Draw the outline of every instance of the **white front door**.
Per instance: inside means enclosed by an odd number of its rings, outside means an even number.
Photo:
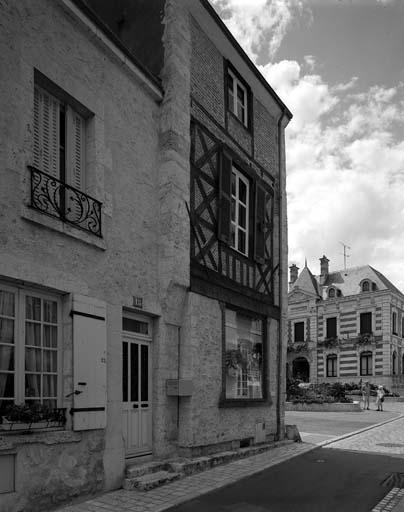
[[[142,339],[128,333],[123,334],[122,358],[123,362],[122,369],[122,420],[123,436],[125,441],[126,457],[144,455],[152,452],[152,417],[151,394],[151,344],[150,340]]]

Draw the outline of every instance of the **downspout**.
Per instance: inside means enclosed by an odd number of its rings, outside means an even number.
[[[283,385],[281,378],[283,374],[283,347],[284,328],[283,313],[283,277],[284,269],[282,252],[284,240],[283,232],[284,210],[284,202],[287,198],[282,196],[286,191],[286,186],[285,181],[287,177],[282,175],[283,153],[283,146],[282,123],[284,119],[286,110],[284,107],[278,121],[278,159],[279,181],[279,223],[278,227],[279,233],[279,270],[278,274],[279,284],[278,290],[279,294],[279,301],[280,313],[278,333],[277,361],[278,365],[277,370],[277,407],[276,411],[277,417],[277,430],[276,434],[278,440],[282,439],[284,434],[281,430],[282,425],[281,418],[281,405]]]

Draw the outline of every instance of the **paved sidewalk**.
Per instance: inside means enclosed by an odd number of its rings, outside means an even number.
[[[186,477],[182,479],[147,492],[120,490],[110,492],[78,504],[57,509],[62,512],[160,512],[174,506],[197,497],[201,495],[228,485],[302,454],[317,448],[315,445],[304,443],[293,443],[288,445],[278,447],[254,456],[236,460],[230,463],[221,465],[209,470]]]

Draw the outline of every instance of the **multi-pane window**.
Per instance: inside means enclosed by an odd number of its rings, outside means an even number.
[[[362,290],[363,292],[367,292],[370,291],[370,286],[369,281],[364,281],[362,285]]]
[[[326,363],[326,376],[329,377],[337,377],[337,356],[336,354],[332,354],[327,356]]]
[[[247,128],[248,124],[248,93],[247,89],[229,68],[227,77],[228,91],[228,108]]]
[[[231,246],[244,255],[248,255],[248,234],[249,212],[249,183],[247,178],[235,168],[233,167],[232,171],[231,186]]]
[[[368,334],[372,333],[372,314],[371,312],[367,312],[365,313],[361,313],[360,316],[360,334]]]
[[[373,371],[372,356],[372,352],[368,351],[366,352],[362,352],[360,355],[360,375],[363,376],[367,376],[372,375]]]
[[[264,397],[263,386],[263,323],[261,318],[245,315],[232,310],[226,309],[225,314],[225,366],[226,370],[225,385],[225,397],[228,399],[261,399]]]
[[[294,342],[304,342],[305,340],[304,331],[305,323],[303,322],[295,322],[294,325]]]
[[[40,403],[52,408],[57,407],[58,394],[58,383],[60,367],[59,358],[60,335],[59,320],[60,313],[57,299],[15,288],[0,286],[0,410],[13,403]]]
[[[326,318],[326,338],[336,338],[337,336],[337,319],[336,317]]]
[[[34,91],[34,125],[33,133],[34,137],[33,144],[34,167],[80,190],[84,190],[84,177],[85,119],[69,105],[61,101],[44,89],[35,84]]]

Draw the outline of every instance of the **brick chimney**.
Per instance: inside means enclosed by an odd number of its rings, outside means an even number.
[[[293,264],[289,267],[290,271],[290,277],[289,288],[290,290],[298,277],[298,273],[299,269],[295,264]]]
[[[324,254],[323,256],[320,260],[320,283],[322,286],[325,282],[328,276],[329,272],[329,260]]]

